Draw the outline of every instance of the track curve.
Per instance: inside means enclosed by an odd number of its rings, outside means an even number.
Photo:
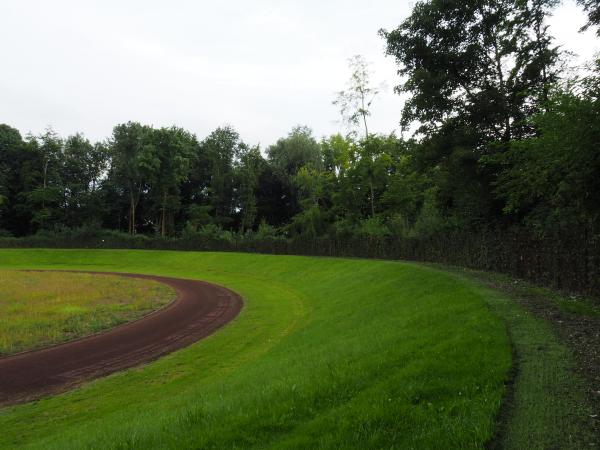
[[[107,272],[81,272],[96,274],[121,276],[153,280],[167,284],[177,290],[178,296],[172,303],[136,321],[121,325],[104,332],[53,346],[0,359],[0,407],[37,399],[46,395],[65,391],[86,381],[155,360],[160,357],[191,344],[211,334],[237,316],[243,305],[241,297],[231,290],[207,282],[149,275]]]

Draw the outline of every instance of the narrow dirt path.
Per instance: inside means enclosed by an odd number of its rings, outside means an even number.
[[[174,288],[178,293],[177,299],[169,305],[136,321],[122,325],[102,333],[57,345],[0,359],[0,406],[34,400],[46,395],[65,391],[86,381],[152,361],[162,356],[193,343],[211,334],[237,316],[244,303],[239,295],[223,287],[200,281],[145,275],[104,272],[85,272],[107,275],[114,275],[153,280],[164,283]]]

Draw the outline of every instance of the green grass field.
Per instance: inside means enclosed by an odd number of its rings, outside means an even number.
[[[0,270],[0,356],[41,347],[91,334],[138,318],[166,304],[175,298],[176,292],[171,288],[161,283],[151,281],[111,276],[52,272],[28,272]]]
[[[61,250],[1,250],[0,268],[48,268],[122,271],[201,279],[222,284],[242,294],[246,305],[237,319],[209,338],[151,364],[92,382],[69,393],[0,411],[0,448],[76,448],[307,448],[481,449],[493,435],[511,364],[511,347],[503,314],[517,314],[504,297],[465,279],[431,268],[405,263],[383,261],[217,253]],[[539,403],[546,393],[535,391],[519,412],[526,415],[529,403]],[[514,448],[532,441],[527,428],[512,444]],[[544,418],[531,425],[536,433],[553,422]],[[537,326],[532,318],[525,328]]]

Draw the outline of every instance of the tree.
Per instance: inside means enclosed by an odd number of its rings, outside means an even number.
[[[152,141],[152,128],[133,122],[114,126],[110,147],[112,159],[111,175],[116,183],[121,186],[127,194],[129,202],[128,225],[129,234],[135,234],[137,230],[136,225],[136,209],[142,195],[147,189],[147,184],[154,176],[160,165],[160,160],[156,153],[156,149]]]
[[[403,80],[395,91],[410,94],[402,113],[402,126],[418,121],[421,137],[421,152],[416,161],[435,186],[436,202],[446,219],[457,227],[479,227],[484,223],[494,223],[502,220],[502,208],[492,192],[497,169],[490,164],[482,165],[479,161],[483,155],[506,151],[513,139],[524,139],[536,135],[536,125],[526,119],[545,108],[550,88],[557,79],[558,50],[553,45],[545,21],[556,0],[429,0],[417,3],[410,16],[394,31],[379,31],[387,43],[387,54],[395,57]]]
[[[355,151],[356,143],[351,134],[345,137],[339,134],[335,134],[321,141],[321,146],[324,162],[324,173],[327,184],[324,202],[329,202],[331,211],[331,218],[333,222],[349,220],[349,216],[352,216],[351,221],[360,215],[359,208],[354,207],[357,203],[357,195],[355,187],[348,176],[348,174],[352,167],[352,159]]]
[[[288,223],[291,218],[298,211],[295,199],[292,194],[288,180],[283,178],[279,172],[267,161],[266,161],[259,175],[257,187],[255,193],[256,197],[257,215],[258,222],[266,221],[269,225],[278,227]]]
[[[20,168],[26,148],[23,140],[19,131],[5,124],[0,124],[0,230],[5,229],[9,230],[15,234],[22,230],[16,230],[14,221],[15,217],[19,221],[15,210],[16,197],[18,193],[22,188],[22,184],[19,175]]]
[[[175,127],[161,128],[152,132],[152,139],[158,162],[151,185],[151,190],[154,194],[154,200],[160,211],[159,225],[161,236],[166,237],[168,217],[173,215],[180,206],[180,185],[189,177],[191,159],[193,158],[195,148],[197,144],[195,137],[183,129]]]
[[[236,181],[236,188],[237,208],[240,214],[240,219],[239,230],[243,233],[248,229],[252,229],[256,221],[258,212],[256,191],[257,191],[260,176],[264,169],[265,163],[258,147],[243,149],[235,165]]]
[[[321,140],[321,150],[323,157],[323,163],[326,171],[333,173],[337,176],[343,176],[349,165],[349,161],[353,140],[349,137],[343,137],[340,133]]]
[[[490,156],[485,161],[501,167],[494,191],[504,202],[504,212],[541,231],[550,230],[556,226],[589,226],[600,230],[600,153],[597,146],[600,141],[600,79],[596,76],[588,78],[566,90],[559,90],[552,97],[548,110],[533,117],[532,121],[540,131],[538,136],[513,142],[509,151],[503,154]]]
[[[27,202],[33,210],[33,216],[32,221],[40,228],[46,228],[49,224],[58,220],[58,211],[63,195],[63,187],[60,175],[62,165],[64,160],[63,145],[63,141],[51,128],[47,128],[43,134],[37,137],[31,137],[30,140],[35,142],[32,147],[37,154],[39,163],[38,172],[41,176],[40,183],[27,193]]]
[[[390,154],[392,148],[396,143],[395,136],[384,137],[372,135],[358,144],[352,157],[352,167],[349,172],[349,176],[354,179],[354,185],[359,188],[368,201],[370,217],[374,217],[376,212],[376,196],[384,191],[387,185],[387,180],[392,162]]]
[[[225,227],[231,225],[234,206],[234,160],[248,147],[241,140],[239,134],[230,126],[216,128],[201,144],[202,150],[206,156],[207,163],[209,166],[210,180],[208,188],[209,192],[209,200],[217,224]]]
[[[367,123],[367,117],[371,115],[370,107],[379,90],[371,85],[370,80],[370,73],[368,65],[364,58],[360,55],[356,55],[348,60],[349,66],[351,70],[351,75],[347,89],[338,92],[337,97],[332,103],[339,107],[342,121],[351,126],[358,126],[362,120],[365,132],[365,138],[368,138],[369,134]]]
[[[584,11],[588,14],[588,23],[580,31],[584,31],[591,26],[600,26],[600,0],[577,0],[577,4],[583,7]],[[596,33],[600,35],[600,29],[598,29]]]
[[[83,224],[99,223],[103,209],[102,201],[99,189],[101,181],[108,167],[108,149],[102,143],[93,144],[81,134],[76,134],[67,138],[64,143],[63,156],[63,162],[61,166],[61,175],[63,196],[64,222],[66,226],[71,227],[79,226]]]
[[[312,130],[305,126],[296,126],[291,131],[287,137],[279,139],[276,144],[268,147],[267,152],[269,161],[280,174],[284,176],[291,177],[295,176],[302,167],[311,162],[316,167],[322,167],[322,159],[320,146],[312,135]]]
[[[31,135],[24,141],[16,129],[0,124],[0,171],[2,194],[6,198],[3,204],[3,213],[0,219],[2,223],[1,227],[18,236],[30,234],[36,231],[40,224],[33,222],[34,215],[38,214],[40,203],[32,201],[32,192],[41,192],[43,162],[37,139]]]
[[[328,225],[332,218],[330,213],[331,203],[331,196],[335,189],[335,183],[336,179],[334,173],[321,168],[317,168],[309,163],[300,169],[294,179],[294,183],[298,190],[298,194],[301,210],[293,219],[291,229],[293,232],[307,236],[316,237],[325,233]]]
[[[415,224],[419,212],[422,208],[425,199],[424,195],[431,185],[430,177],[420,171],[416,163],[416,155],[422,148],[414,141],[404,141],[398,140],[397,144],[390,148],[391,163],[387,186],[381,197],[382,209],[387,212],[388,220],[393,223],[394,232],[400,235],[409,230]]]
[[[309,164],[316,169],[321,169],[323,165],[321,147],[312,135],[312,130],[305,126],[295,126],[286,138],[281,138],[273,145],[267,148],[268,161],[276,178],[275,195],[270,198],[286,221],[301,211],[298,199],[297,187],[293,181],[301,168]]]
[[[208,149],[202,143],[198,143],[194,148],[193,154],[190,160],[190,170],[187,178],[181,182],[179,187],[181,204],[177,218],[180,223],[185,225],[195,231],[202,226],[214,223],[214,218],[212,215],[213,206],[211,203],[211,192],[210,188],[212,176],[212,165],[206,150]]]
[[[525,119],[540,109],[547,96],[548,88],[557,78],[555,67],[558,55],[544,21],[557,0],[427,0],[416,4],[411,15],[394,31],[380,30],[387,43],[387,54],[395,57],[400,67],[398,71],[405,81],[395,89],[399,93],[406,92],[412,95],[404,106],[402,120],[403,126],[417,120],[422,124],[420,131],[426,134],[434,132],[449,119],[477,131],[480,148],[492,141],[507,143],[512,139],[531,135],[531,128]]]

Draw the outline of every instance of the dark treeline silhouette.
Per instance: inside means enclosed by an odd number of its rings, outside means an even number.
[[[547,256],[565,252],[585,259],[574,278],[581,287],[588,278],[597,279],[600,214],[600,71],[595,64],[584,75],[563,77],[569,58],[555,44],[545,21],[556,5],[556,0],[431,1],[417,2],[410,16],[394,30],[380,30],[390,56],[397,61],[402,82],[395,90],[409,95],[400,119],[402,126],[417,129],[412,137],[369,133],[368,120],[377,90],[370,83],[368,66],[360,56],[351,59],[352,81],[335,101],[345,121],[357,128],[345,136],[337,134],[317,140],[308,127],[297,127],[263,151],[244,142],[232,126],[220,127],[202,139],[181,128],[156,128],[133,122],[117,125],[106,142],[93,143],[80,134],[62,138],[50,129],[40,136],[24,136],[8,125],[0,125],[0,231],[6,245],[17,245],[17,238],[33,235],[67,245],[55,236],[103,236],[117,246],[163,247],[168,239],[172,248],[195,242],[213,243],[212,248],[324,254],[349,254],[435,260],[509,272],[541,280],[556,279],[557,263]],[[501,253],[518,248],[528,248],[522,269],[508,269],[480,255],[494,247]],[[598,24],[598,3],[581,0],[592,27]],[[450,239],[472,249],[461,257]],[[493,242],[513,239],[502,250]],[[138,236],[135,244],[117,232]],[[161,237],[163,244],[148,244],[153,236]],[[598,291],[588,283],[585,292]]]

